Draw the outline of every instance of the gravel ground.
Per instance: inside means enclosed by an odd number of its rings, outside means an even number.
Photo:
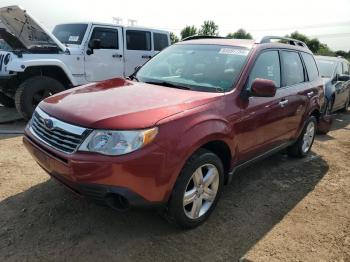
[[[105,207],[101,207],[72,195],[69,191],[48,177],[35,163],[22,145],[20,136],[0,135],[0,261],[31,261],[35,260],[56,261],[99,261],[103,260],[124,261],[234,261],[313,261],[350,261],[350,113],[336,116],[333,130],[326,136],[317,136],[312,153],[305,159],[290,159],[282,152],[237,173],[231,184],[225,188],[222,198],[208,222],[196,229],[188,231],[182,231],[168,224],[152,210],[133,210],[122,214]]]

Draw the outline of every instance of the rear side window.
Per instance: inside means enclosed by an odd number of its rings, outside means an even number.
[[[126,45],[128,50],[142,50],[147,51],[151,50],[151,33],[147,31],[131,30],[127,30],[126,33]]]
[[[316,63],[312,55],[305,53],[301,53],[305,64],[309,80],[310,81],[312,81],[318,78],[319,74]]]
[[[100,46],[101,49],[119,49],[118,40],[118,30],[114,29],[106,28],[95,27],[93,31],[91,39],[98,39],[101,41]]]
[[[280,64],[278,51],[266,51],[259,55],[249,76],[248,89],[250,89],[253,82],[256,78],[260,78],[267,79],[274,81],[276,87],[281,87]]]
[[[304,71],[302,63],[299,55],[297,52],[289,51],[281,51],[282,69],[283,86],[289,86],[304,82],[305,81],[304,76]]]
[[[169,45],[168,40],[168,36],[166,34],[158,33],[153,33],[154,45],[154,50],[156,51],[160,51],[165,48]]]
[[[343,64],[343,74],[349,75],[349,64],[345,62],[341,63]]]

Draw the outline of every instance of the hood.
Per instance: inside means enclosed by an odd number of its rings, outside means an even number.
[[[40,108],[50,115],[66,122],[90,128],[107,129],[140,129],[154,126],[160,120],[170,116],[213,101],[225,94],[223,93],[213,93],[192,91],[147,84],[138,82],[133,82],[118,78],[83,86],[71,89],[50,97],[40,103]]]
[[[0,28],[4,28],[15,37],[28,49],[32,49],[36,47],[47,46],[54,46],[62,51],[66,51],[67,48],[50,32],[46,29],[38,22],[24,10],[17,6],[9,6],[0,8]]]

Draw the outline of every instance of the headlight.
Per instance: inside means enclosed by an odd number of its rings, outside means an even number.
[[[148,144],[152,142],[156,136],[158,132],[158,127],[153,128],[144,130],[122,131],[100,130],[96,130],[91,133],[85,140],[82,144],[78,150],[83,151],[95,152],[107,155],[121,155],[129,153],[141,148]]]

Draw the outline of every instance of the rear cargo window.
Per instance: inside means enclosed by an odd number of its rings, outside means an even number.
[[[131,30],[127,30],[126,33],[126,45],[128,50],[142,50],[147,51],[151,50],[151,33],[147,31]]]
[[[154,45],[154,50],[156,51],[160,51],[165,48],[169,45],[168,40],[168,36],[166,34],[158,33],[153,33]]]
[[[304,82],[305,81],[304,72],[303,66],[299,55],[297,52],[289,51],[281,51],[282,65],[283,86],[289,86]]]
[[[309,81],[312,81],[318,78],[319,75],[316,63],[312,55],[305,53],[301,53],[306,67],[307,72],[309,79]]]

